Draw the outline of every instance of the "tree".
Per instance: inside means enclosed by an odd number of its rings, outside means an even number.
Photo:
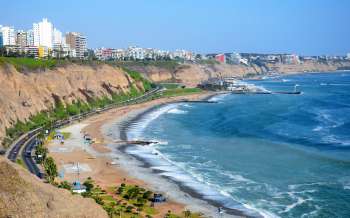
[[[39,158],[38,159],[38,163],[42,163],[46,158],[47,157],[48,149],[45,147],[44,146],[42,143],[39,143],[36,148],[35,153],[35,154],[37,157],[42,156]]]
[[[91,178],[89,178],[82,184],[86,187],[86,191],[89,192],[93,189],[94,185],[93,186],[93,182]]]
[[[184,210],[184,214],[185,218],[189,218],[191,215],[191,211],[190,210],[186,210],[185,212]]]
[[[57,167],[55,163],[53,158],[51,157],[49,157],[44,160],[44,168],[46,172],[47,178],[47,180],[51,183],[53,182],[55,178],[58,174],[57,169]]]

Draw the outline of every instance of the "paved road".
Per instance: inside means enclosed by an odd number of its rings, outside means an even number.
[[[34,135],[35,133],[39,131],[39,129],[35,129],[23,135],[17,140],[9,151],[7,155],[8,159],[14,162],[15,162],[20,151],[22,147],[30,137]]]
[[[26,143],[24,148],[22,152],[22,158],[26,166],[31,173],[39,177],[40,178],[42,178],[42,174],[40,171],[40,170],[34,161],[32,157],[32,152],[36,145],[37,139],[37,135],[33,135]]]

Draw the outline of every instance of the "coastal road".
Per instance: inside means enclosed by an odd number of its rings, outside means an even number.
[[[21,155],[24,162],[28,170],[33,174],[40,178],[42,178],[42,174],[40,171],[40,170],[34,161],[32,157],[32,152],[36,145],[37,139],[37,134],[36,134],[30,138],[26,143]]]
[[[17,141],[15,141],[9,150],[9,152],[7,154],[7,158],[13,162],[16,162],[17,157],[22,147],[26,142],[32,136],[39,131],[40,131],[41,128],[39,128],[34,130],[33,130],[21,136],[20,137]]]

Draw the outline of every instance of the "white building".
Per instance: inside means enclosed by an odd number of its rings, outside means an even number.
[[[285,54],[287,55],[282,55],[282,59],[283,63],[288,64],[299,64],[300,62],[299,56],[295,54]]]
[[[350,53],[347,53],[347,58],[346,59],[350,60]]]
[[[43,46],[48,48],[52,48],[53,46],[53,24],[48,21],[47,18],[44,18],[41,22],[37,23],[33,23],[34,41],[34,45],[37,46]]]
[[[34,46],[34,33],[32,29],[31,29],[27,31],[27,46]]]
[[[143,48],[135,46],[130,46],[128,49],[127,54],[128,52],[128,57],[133,58],[135,60],[143,60],[144,58],[145,52]]]
[[[39,24],[37,23],[33,23],[33,30],[32,28],[33,34],[33,38],[34,46],[37,46],[37,48],[40,44],[40,35]]]
[[[181,50],[177,49],[176,51],[171,53],[170,57],[173,58],[178,58],[186,60],[194,60],[195,54],[194,56],[193,52],[184,50],[183,49]]]
[[[64,37],[62,36],[62,32],[55,28],[54,27],[53,34],[53,43],[56,44],[63,44],[64,40]]]
[[[0,24],[0,30],[2,33],[3,43],[1,43],[5,46],[17,45],[16,44],[16,36],[15,29],[13,27],[7,26],[1,26]]]
[[[54,43],[53,45],[52,56],[58,58],[68,57],[68,56],[72,55],[70,48],[66,43],[62,42],[63,43]],[[74,54],[75,56],[75,53]]]

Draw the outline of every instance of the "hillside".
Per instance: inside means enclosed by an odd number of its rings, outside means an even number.
[[[158,67],[150,65],[146,66],[140,65],[129,66],[129,68],[140,71],[148,78],[154,82],[181,82],[189,86],[195,86],[204,80],[206,80],[211,77],[223,76],[224,77],[234,76],[243,77],[249,75],[249,76],[263,74],[269,71],[278,72],[283,74],[287,74],[297,72],[321,72],[334,71],[345,66],[350,68],[350,61],[346,62],[331,62],[327,63],[307,62],[300,64],[269,64],[262,66],[260,66],[253,64],[249,66],[243,65],[234,65],[212,62],[214,63],[202,64],[188,63],[179,65],[173,68],[167,68],[159,66]]]
[[[104,97],[109,98],[126,95],[132,92],[143,92],[144,87],[142,81],[135,81],[129,74],[118,68],[103,64],[95,66],[71,64],[42,71],[37,71],[19,72],[12,64],[2,64],[0,67],[0,82],[1,86],[0,93],[0,142],[5,137],[5,129],[14,125],[18,120],[23,122],[32,116],[42,111],[48,111],[60,104],[67,105],[78,101],[87,102],[95,101]]]
[[[86,218],[89,217],[93,218],[98,217],[108,217],[106,213],[101,206],[95,203],[93,199],[84,198],[77,195],[73,195],[68,191],[63,189],[59,189],[49,184],[44,183],[16,164],[10,162],[1,157],[0,158],[0,217],[31,217],[35,218],[48,217],[82,217]]]

